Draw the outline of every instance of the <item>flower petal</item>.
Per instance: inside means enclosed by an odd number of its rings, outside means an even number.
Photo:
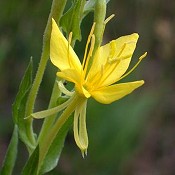
[[[74,115],[74,125],[73,130],[74,128],[74,135],[75,141],[77,145],[80,149],[82,153],[83,158],[84,157],[84,153],[87,154],[88,142],[88,136],[86,126],[86,108],[87,100],[84,101],[76,107],[76,109]]]
[[[106,87],[104,87],[98,90],[91,93],[92,97],[98,101],[99,102],[105,104],[109,104],[125,96],[130,93],[137,88],[144,84],[144,81],[142,80],[140,81],[131,82],[125,83],[116,84]]]
[[[84,79],[83,71],[81,75],[77,70],[73,69],[67,69],[60,72],[57,72],[57,76],[71,82],[75,83],[75,87],[76,89],[79,93],[80,94],[84,95],[87,99],[88,98],[91,96],[88,91],[84,88],[82,84]]]
[[[60,72],[57,72],[57,76],[66,80],[74,83],[78,86],[80,86],[81,82],[81,75],[77,70],[73,69],[66,69]]]
[[[139,35],[135,33],[134,34],[123,36],[117,39],[112,41],[109,43],[105,45],[100,47],[97,51],[94,58],[93,63],[89,72],[88,77],[88,82],[92,82],[90,83],[93,84],[97,87],[101,87],[109,85],[114,83],[125,73],[129,66],[133,52],[134,52]]]
[[[51,33],[50,48],[50,58],[52,63],[61,70],[68,69],[73,68],[71,69],[76,69],[77,71],[81,71],[81,64],[76,54],[70,45],[68,46],[68,42],[59,29],[53,18],[52,20],[52,29]]]

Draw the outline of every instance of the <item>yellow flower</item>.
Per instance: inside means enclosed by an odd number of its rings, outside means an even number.
[[[127,70],[131,60],[132,55],[135,49],[138,38],[138,34],[134,34],[126,36],[121,37],[116,40],[114,40],[98,49],[93,59],[93,63],[88,73],[88,63],[90,58],[92,54],[95,37],[92,33],[93,29],[92,29],[90,34],[88,40],[85,53],[84,58],[82,66],[76,54],[66,39],[60,31],[56,24],[54,20],[52,22],[52,30],[50,44],[50,57],[52,62],[55,66],[59,68],[60,72],[57,73],[57,76],[69,81],[75,83],[75,90],[78,94],[87,98],[91,97],[91,96],[101,103],[108,104],[119,99],[126,95],[130,93],[135,89],[142,85],[144,82],[144,80],[127,83],[113,84],[123,78],[122,76]],[[91,40],[91,44],[89,54],[87,54],[87,50],[90,38]],[[144,55],[139,58],[141,59],[146,56],[146,52]]]
[[[76,143],[81,150],[83,155],[87,153],[88,141],[88,137],[86,127],[86,111],[87,99],[92,96],[95,100],[101,103],[105,104],[109,104],[121,98],[130,93],[137,88],[144,84],[143,80],[125,83],[114,84],[132,72],[146,55],[147,53],[144,54],[140,57],[138,62],[128,73],[124,74],[128,68],[139,36],[136,33],[118,38],[103,46],[99,47],[94,55],[92,60],[92,64],[90,64],[90,60],[92,57],[95,41],[95,37],[93,33],[95,24],[93,25],[87,41],[84,56],[83,63],[81,64],[78,57],[71,46],[71,32],[67,41],[59,29],[55,21],[52,18],[52,29],[50,43],[50,56],[51,62],[60,70],[57,72],[57,76],[63,79],[75,83],[75,91],[71,92],[66,89],[61,80],[58,84],[61,91],[65,94],[72,97],[68,101],[61,105],[55,108],[41,112],[31,115],[35,118],[42,118],[69,107],[68,106],[72,103],[75,103],[70,111],[74,113],[74,136]]]
[[[115,83],[130,73],[133,69],[125,75],[124,74],[128,68],[139,36],[136,33],[118,38],[105,45],[98,48],[93,58],[92,64],[90,68],[88,64],[93,52],[95,40],[95,37],[93,33],[94,24],[92,28],[86,45],[83,63],[81,64],[78,57],[70,45],[70,39],[68,42],[61,32],[58,27],[54,20],[52,20],[52,28],[50,44],[50,56],[51,62],[61,71],[57,72],[57,76],[63,79],[75,83],[75,93],[79,98],[84,99],[81,104],[76,107],[74,117],[74,134],[75,140],[77,144],[82,151],[86,151],[88,146],[88,141],[87,136],[85,116],[87,99],[92,96],[97,101],[104,104],[108,104],[121,98],[130,93],[137,88],[144,84],[144,80],[125,83],[113,84]],[[146,56],[146,52],[145,54],[141,56],[138,63],[134,68],[138,65],[141,60]],[[60,83],[60,89],[66,93],[62,83]],[[78,123],[78,117],[80,121]]]

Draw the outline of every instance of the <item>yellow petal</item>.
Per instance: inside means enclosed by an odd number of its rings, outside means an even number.
[[[89,72],[88,77],[88,82],[90,82],[98,87],[101,87],[109,85],[114,83],[125,73],[129,66],[133,52],[134,52],[139,35],[135,33],[134,34],[123,36],[115,40],[114,40],[107,44],[99,48],[95,55],[92,66]]]
[[[78,93],[83,95],[87,98],[89,98],[91,95],[89,93],[82,85],[84,78],[83,72],[80,74],[77,70],[73,69],[67,69],[60,72],[57,72],[57,76],[68,81],[75,83],[76,92],[77,90],[78,92]]]
[[[73,69],[66,69],[60,72],[57,72],[57,76],[66,80],[74,83],[78,86],[82,85],[81,84],[81,75],[77,70]]]
[[[92,97],[98,101],[99,102],[105,104],[109,104],[125,96],[130,93],[137,88],[144,84],[144,81],[142,80],[140,81],[131,82],[125,83],[116,84],[106,87],[104,87],[98,90],[91,93]]]
[[[52,20],[52,29],[51,33],[50,48],[50,58],[52,63],[61,70],[68,69],[73,68],[71,69],[76,69],[77,71],[81,71],[81,64],[76,54],[70,45],[68,46],[68,42],[59,29],[53,18]]]

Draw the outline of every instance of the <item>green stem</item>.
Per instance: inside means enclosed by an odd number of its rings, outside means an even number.
[[[43,139],[45,139],[45,137],[47,134],[49,130],[53,124],[55,120],[55,117],[58,115],[56,114],[53,115],[49,117],[46,117],[44,120],[44,122],[41,129],[38,139],[38,142],[42,142]],[[58,87],[57,80],[57,78],[56,78],[53,89],[50,101],[49,106],[48,108],[52,108],[56,106],[56,104],[57,100],[60,95],[60,91]]]
[[[66,4],[67,0],[53,0],[51,10],[46,27],[43,38],[43,45],[41,57],[38,69],[31,89],[29,95],[26,108],[26,117],[33,113],[34,106],[38,91],[43,77],[47,62],[49,57],[50,45],[51,24],[51,18],[53,18],[58,21],[60,20],[62,13]],[[33,120],[31,119],[29,119],[26,127],[28,128],[28,136],[30,139],[32,144],[35,144],[35,140],[33,132],[33,128],[32,126]]]
[[[60,129],[70,116],[74,111],[77,105],[78,105],[82,102],[83,98],[82,98],[76,94],[71,97],[72,99],[72,100],[69,105],[63,112],[56,122],[53,126],[54,127],[50,128],[49,133],[45,136],[44,140],[40,140],[43,141],[39,143],[40,147],[40,153],[39,162],[39,166],[37,167],[41,167],[42,164],[52,143],[54,140]]]
[[[106,15],[106,0],[97,0],[96,5],[95,3],[94,16],[94,22],[96,23],[94,32],[96,41],[95,42],[94,52],[96,52],[96,50],[101,44],[103,36],[104,30],[104,26],[105,28],[104,22]]]

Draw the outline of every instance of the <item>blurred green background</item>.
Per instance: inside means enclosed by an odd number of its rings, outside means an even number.
[[[88,101],[87,123],[90,143],[88,151],[88,156],[84,159],[82,158],[79,150],[75,144],[72,129],[69,133],[58,167],[47,175],[116,175],[175,175],[175,108],[175,53],[174,49],[175,43],[175,0],[166,1],[160,0],[130,0],[124,1],[120,0],[111,0],[108,5],[107,16],[115,13],[116,17],[108,23],[105,32],[104,43],[123,35],[130,34],[134,32],[139,32],[140,38],[133,59],[132,65],[136,62],[138,58],[143,52],[148,51],[148,57],[142,61],[138,69],[123,81],[128,81],[144,79],[146,84],[130,95],[110,105],[103,105],[98,103],[93,100]],[[32,56],[35,64],[34,71],[36,71],[41,52],[43,31],[45,27],[51,4],[51,0],[22,0],[18,0],[12,1],[8,0],[0,1],[0,164],[1,164],[10,139],[13,128],[13,123],[11,115],[12,104],[16,95],[20,81],[31,56]],[[36,110],[45,109],[50,96],[56,70],[49,62],[37,100]],[[82,56],[84,44],[92,22],[93,14],[91,13],[85,19],[82,24],[82,32],[83,40],[81,45],[78,41],[75,49],[78,55]],[[13,174],[18,175],[26,159],[27,155],[24,145],[20,142],[18,161]],[[41,122],[35,124],[37,130]]]

